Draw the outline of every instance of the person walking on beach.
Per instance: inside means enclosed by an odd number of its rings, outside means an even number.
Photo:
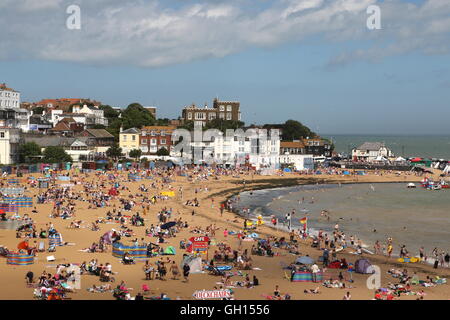
[[[188,282],[188,279],[190,271],[190,267],[186,262],[183,266],[183,272],[184,282]]]
[[[346,292],[346,293],[343,298],[343,300],[351,300],[351,296],[350,292]]]

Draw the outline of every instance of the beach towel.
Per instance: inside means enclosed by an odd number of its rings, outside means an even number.
[[[293,277],[292,280],[292,282],[313,282],[313,277],[312,273],[308,272],[296,272]],[[316,282],[319,282],[323,280],[323,276],[322,273],[316,273]]]

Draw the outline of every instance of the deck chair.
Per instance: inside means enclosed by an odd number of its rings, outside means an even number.
[[[38,247],[38,252],[45,252],[45,243],[44,241],[40,241]]]

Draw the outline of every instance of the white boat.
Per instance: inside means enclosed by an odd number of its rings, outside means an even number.
[[[413,183],[409,183],[407,186],[407,188],[416,188],[416,185]]]

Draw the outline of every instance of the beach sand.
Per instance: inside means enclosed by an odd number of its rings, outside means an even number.
[[[174,198],[157,202],[144,217],[146,226],[142,227],[131,227],[137,236],[130,238],[123,238],[124,242],[129,244],[128,239],[137,238],[156,243],[156,238],[145,237],[145,229],[152,224],[157,225],[157,213],[164,207],[173,208],[173,218],[181,217],[189,223],[189,228],[183,230],[174,238],[170,238],[164,247],[171,245],[177,249],[176,255],[168,257],[180,264],[184,250],[179,249],[179,241],[197,235],[189,232],[190,227],[197,226],[205,227],[213,223],[219,228],[216,233],[216,242],[224,241],[237,249],[238,241],[236,236],[229,236],[225,239],[223,233],[224,228],[237,231],[242,229],[244,220],[229,211],[220,216],[219,203],[232,195],[245,190],[287,186],[308,183],[324,183],[393,182],[420,181],[422,178],[413,175],[401,176],[385,173],[381,175],[370,174],[366,176],[309,176],[290,173],[283,176],[259,176],[242,175],[238,178],[223,176],[216,180],[189,182],[185,177],[177,176],[171,185],[176,194]],[[72,229],[67,228],[73,219],[50,218],[52,203],[36,205],[38,213],[32,215],[31,208],[21,209],[20,215],[27,213],[34,219],[38,231],[51,221],[62,236],[65,241],[76,245],[60,247],[53,253],[38,253],[36,262],[30,266],[11,266],[6,264],[6,259],[1,258],[0,282],[2,286],[0,293],[0,299],[33,299],[33,290],[25,285],[25,274],[30,270],[34,272],[36,279],[44,270],[53,274],[57,263],[81,263],[96,258],[101,263],[111,262],[117,286],[123,279],[128,287],[133,288],[132,295],[136,294],[145,282],[151,290],[151,295],[167,294],[171,299],[193,299],[192,295],[197,290],[212,290],[222,278],[205,273],[190,275],[188,283],[181,280],[171,280],[169,272],[166,281],[158,280],[146,281],[142,268],[145,263],[139,262],[133,265],[124,265],[109,252],[103,253],[86,253],[78,251],[87,248],[102,235],[113,228],[118,228],[118,224],[99,224],[101,230],[94,232],[88,228]],[[241,288],[233,288],[235,299],[265,299],[265,295],[272,295],[275,285],[279,285],[281,293],[289,293],[293,299],[307,300],[312,299],[342,299],[346,291],[350,291],[353,299],[373,299],[375,290],[369,290],[366,285],[367,275],[353,274],[354,282],[351,289],[326,288],[315,283],[292,283],[286,279],[282,264],[290,264],[297,257],[280,249],[274,249],[279,254],[274,257],[252,256],[253,266],[262,269],[246,271],[252,276],[256,275],[261,285],[251,289]],[[386,286],[389,282],[397,283],[398,281],[385,272],[391,268],[407,268],[410,272],[416,271],[422,281],[428,275],[446,277],[450,274],[450,269],[436,269],[424,264],[400,264],[393,258],[388,261],[386,257],[367,255],[369,260],[381,268],[382,286]],[[97,276],[89,275],[81,275],[81,289],[67,295],[72,299],[114,299],[111,292],[101,293],[91,293],[86,290],[94,284],[102,285]],[[87,202],[76,201],[76,220],[83,220],[83,225],[87,226],[100,217],[105,217],[106,213],[112,207],[89,209]],[[447,284],[428,288],[413,286],[412,291],[423,289],[426,293],[425,299],[450,299],[450,291]],[[14,250],[21,239],[16,239],[14,230],[0,230],[0,244]],[[262,236],[271,235],[278,237],[287,235],[283,232],[263,225],[255,231]],[[300,251],[316,259],[321,255],[320,251],[311,247],[308,241],[301,242]],[[120,196],[138,193],[138,187],[143,183],[148,187],[150,179],[141,182],[127,182],[122,184],[130,187],[130,192],[122,190]],[[346,258],[348,262],[354,262],[358,257],[348,252],[353,250],[346,249],[338,254],[338,258]],[[185,206],[183,202],[196,197],[200,202],[200,207]],[[320,286],[321,294],[304,294],[303,289],[312,289]],[[325,273],[336,279],[340,270],[329,270]],[[254,242],[243,241],[243,249],[250,249]],[[162,191],[149,188],[149,197],[157,194]],[[56,261],[48,263],[45,258],[50,255],[55,255]],[[36,195],[40,189],[29,189],[27,195]],[[183,186],[183,201],[179,198],[178,189]],[[206,187],[209,189],[195,194],[194,189]],[[402,296],[398,299],[416,299],[416,296]],[[91,173],[85,181],[98,179]],[[243,280],[241,276],[233,276],[232,281]],[[216,247],[211,245],[209,252],[211,257]],[[82,190],[81,185],[76,185],[73,190],[78,191]],[[136,209],[142,215],[142,208],[136,205]],[[214,208],[211,207],[211,198],[214,198]],[[148,260],[154,262],[160,257],[155,257]],[[119,202],[115,199],[112,204],[116,203],[119,209]],[[246,182],[245,187],[242,183],[244,178]],[[193,209],[197,214],[191,215]],[[49,240],[45,240],[47,248]]]

